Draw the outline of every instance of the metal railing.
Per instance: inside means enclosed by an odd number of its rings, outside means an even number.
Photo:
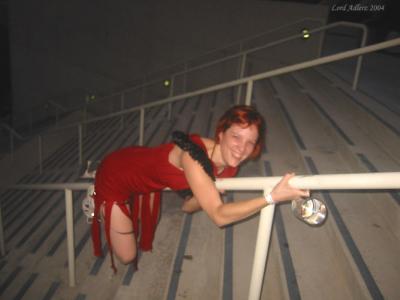
[[[299,33],[291,36],[268,43],[264,45],[244,50],[241,43],[256,37],[254,37],[247,39],[239,43],[240,47],[240,51],[237,53],[193,67],[189,67],[188,64],[184,64],[184,69],[176,72],[169,75],[170,82],[169,89],[169,95],[171,96],[175,95],[174,91],[176,79],[179,76],[184,76],[183,80],[184,84],[184,93],[186,90],[187,74],[237,58],[239,59],[238,74],[239,79],[245,76],[246,65],[248,56],[253,53],[273,47],[277,46],[284,43],[298,39],[303,37],[303,33]],[[320,32],[324,32],[330,29],[343,26],[357,28],[362,30],[362,35],[360,47],[364,47],[366,45],[368,30],[364,24],[342,21],[309,30],[310,35]],[[144,80],[144,83],[101,98],[96,101],[106,101],[108,98],[118,96],[121,98],[121,110],[125,109],[123,106],[125,95],[126,93],[138,90],[142,90],[142,102],[145,102],[145,95],[144,88],[157,84],[162,80],[166,80],[166,76],[155,80],[149,81]],[[362,62],[362,56],[358,57],[352,86],[355,91],[357,89]],[[321,37],[321,40],[318,51],[318,56],[320,57],[322,53],[322,43],[323,39]],[[241,86],[239,86],[237,94],[239,99],[241,92]],[[262,36],[263,34],[257,35]]]
[[[379,173],[340,174],[324,175],[306,175],[293,177],[290,181],[290,185],[296,188],[315,190],[355,190],[400,189],[400,172],[383,172]],[[257,239],[256,244],[248,299],[257,300],[260,298],[266,265],[271,234],[275,205],[269,205],[261,210],[258,228]],[[85,190],[89,187],[90,183],[52,183],[50,184],[22,184],[9,187],[15,189],[44,190],[64,190],[65,194],[66,222],[68,259],[69,284],[72,288],[76,284],[75,271],[75,258],[73,208],[73,201],[72,190]],[[268,194],[271,190],[279,181],[282,177],[248,177],[242,178],[217,179],[216,183],[217,189],[230,190],[244,190],[263,191],[264,194]],[[5,245],[0,206],[0,246],[1,254],[5,255]]]
[[[11,159],[12,160],[14,159],[14,155],[15,143],[14,139],[17,139],[21,141],[25,141],[27,138],[24,137],[15,130],[8,125],[4,123],[0,123],[0,127],[7,131],[9,136],[9,144],[10,150],[9,148]]]
[[[294,40],[301,38],[303,34],[301,33],[294,35],[260,46],[247,49],[243,49],[244,42],[246,42],[282,29],[288,27],[307,21],[317,21],[323,23],[321,19],[306,18],[290,24],[284,25],[274,29],[242,40],[227,46],[208,52],[211,53],[221,51],[234,45],[239,45],[240,52],[232,55],[190,68],[187,60],[184,66],[184,70],[176,72],[170,75],[169,97],[174,96],[175,83],[178,76],[183,76],[184,87],[183,88],[184,94],[186,90],[187,75],[192,72],[207,68],[236,58],[239,59],[238,70],[238,79],[244,78],[247,61],[250,54]],[[160,82],[161,78],[153,81],[145,82],[142,84],[101,98],[90,104],[99,103],[109,100],[111,98],[119,97],[120,111],[124,110],[126,99],[126,93],[138,90],[142,90],[142,102],[145,103],[145,88]],[[324,32],[329,29],[343,26],[357,28],[362,30],[362,35],[360,47],[364,47],[367,39],[367,27],[363,24],[341,21],[309,30],[309,34],[314,34],[320,32]],[[362,62],[362,56],[358,56],[352,87],[355,91],[357,89]],[[55,109],[55,121],[57,126],[60,111],[65,112],[68,110],[53,101],[47,101],[47,105],[52,105]],[[83,106],[73,109],[73,111],[83,111],[84,119],[82,123],[86,123],[88,103]],[[238,103],[242,93],[242,84],[237,85],[237,98],[236,102]],[[318,55],[320,58],[322,51],[323,38],[321,38],[318,51]],[[32,111],[30,114],[30,130],[32,133]],[[14,150],[13,140],[9,140],[12,146],[9,148]],[[42,140],[39,136],[39,150],[41,147]],[[83,162],[80,158],[78,162]],[[40,161],[40,171],[42,165]],[[91,120],[100,120],[97,118]],[[111,113],[105,117],[112,115]],[[204,56],[209,53],[201,55]],[[39,151],[39,158],[41,156]]]
[[[121,117],[126,114],[138,111],[140,112],[140,144],[143,144],[145,110],[149,108],[170,103],[192,97],[244,84],[247,86],[245,103],[250,105],[254,82],[260,80],[344,59],[354,57],[359,57],[364,54],[400,45],[400,38],[357,49],[351,50],[305,62],[250,76],[185,94],[174,96],[148,104],[139,106],[102,117],[92,119],[84,123],[88,123],[115,117]],[[294,187],[320,190],[329,189],[400,189],[400,172],[386,173],[347,174],[304,176],[298,176],[292,179],[291,183]],[[274,206],[268,206],[261,211],[260,222],[255,257],[258,261],[254,263],[249,299],[258,299],[260,294],[267,250],[274,210]],[[13,188],[42,189],[65,190],[66,213],[68,236],[68,251],[70,285],[75,285],[74,264],[72,205],[72,190],[82,190],[88,188],[88,183],[55,184],[19,185]],[[255,178],[225,179],[217,182],[217,187],[225,189],[247,189],[269,191],[280,178],[275,176],[270,178]],[[79,161],[82,162],[82,122],[78,126],[79,138]],[[4,235],[1,227],[0,234],[0,250],[5,254]],[[267,232],[264,228],[270,228]],[[63,128],[76,126],[72,125]],[[0,217],[0,227],[2,222]],[[42,163],[40,159],[40,167]]]
[[[89,101],[91,96],[95,94],[88,89],[80,88],[73,92],[78,97],[85,100],[85,104],[76,106],[73,108],[67,109],[54,100],[54,98],[48,100],[43,104],[37,106],[25,111],[16,112],[15,114],[23,114],[25,119],[30,120],[29,124],[30,132],[32,132],[33,115],[34,111],[42,110],[48,104],[50,104],[56,108],[55,119],[58,120],[58,113],[57,108],[64,112],[68,111],[72,112],[80,110],[84,110],[88,103],[92,103],[102,101],[115,95],[120,95],[126,92],[141,88],[156,83],[165,78],[149,82],[149,78],[154,77],[152,74],[161,73],[176,68],[186,70],[190,65],[191,61],[215,53],[222,52],[227,49],[237,46],[240,52],[244,48],[244,44],[249,41],[274,33],[280,30],[304,23],[309,22],[317,22],[321,24],[325,24],[325,20],[320,18],[302,18],[302,19],[280,26],[274,28],[240,40],[206,52],[178,62],[164,68],[145,75],[141,78],[135,80],[131,80],[131,82],[142,82],[138,85],[134,84],[134,87],[130,87],[121,91],[97,98],[94,102]],[[71,95],[67,95],[59,97],[60,101],[65,98]],[[122,99],[121,104],[121,108],[122,110],[124,101]]]
[[[93,118],[84,122],[70,125],[48,132],[53,133],[59,130],[70,128],[77,128],[78,138],[79,139],[77,152],[79,156],[78,161],[81,165],[83,161],[83,136],[82,132],[83,124],[88,124],[102,120],[118,117],[122,118],[126,115],[135,112],[140,112],[139,125],[139,145],[143,145],[144,137],[145,110],[154,107],[167,104],[170,111],[173,102],[174,102],[201,95],[245,84],[246,86],[245,104],[251,104],[251,98],[254,82],[272,77],[289,73],[296,71],[353,57],[359,57],[365,54],[384,49],[400,45],[400,38],[395,39],[357,49],[351,50],[328,56],[323,57],[270,71],[246,77],[195,91],[179,95],[169,97],[165,99],[127,109],[114,113],[109,114],[105,116]],[[41,139],[39,137],[39,170],[42,171]]]

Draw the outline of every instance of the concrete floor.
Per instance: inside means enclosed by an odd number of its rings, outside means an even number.
[[[8,190],[2,194],[2,201],[7,253],[0,261],[0,298],[5,299],[247,299],[258,220],[258,216],[223,229],[217,228],[202,212],[186,216],[180,211],[181,199],[172,193],[165,193],[163,201],[163,215],[157,230],[153,253],[142,253],[137,272],[132,267],[119,265],[117,275],[112,275],[109,258],[97,259],[92,256],[89,227],[79,206],[84,193],[74,193],[74,212],[77,287],[68,287],[63,192]],[[398,84],[390,84],[392,90],[373,86],[368,83],[379,83],[376,79],[362,80],[361,87],[371,87],[373,91],[352,92],[343,73],[347,66],[329,66],[290,74],[256,83],[252,99],[267,121],[266,149],[259,160],[245,165],[238,176],[282,175],[287,171],[294,171],[298,174],[315,174],[400,171],[400,121],[398,107]],[[400,254],[400,196],[398,191],[342,192],[317,193],[313,194],[328,203],[329,218],[323,227],[311,228],[294,218],[288,205],[281,205],[276,209],[273,232],[262,294],[263,299],[399,299]],[[166,107],[152,109],[146,113],[146,145],[153,145],[168,141],[173,128],[212,137],[216,120],[226,108],[233,104],[233,89],[183,101],[174,106],[171,122],[166,119]],[[137,143],[138,114],[132,114],[126,120],[126,127],[121,131],[119,118],[101,122],[89,126],[84,142],[84,155],[87,159],[98,160],[113,149]],[[39,175],[35,169],[21,176],[19,183],[62,182],[79,180],[80,170],[77,166],[77,140],[72,138],[47,157],[44,166],[45,172]],[[255,193],[233,193],[227,196],[226,201],[238,201],[255,195]],[[391,78],[396,82],[400,77],[393,74]],[[388,70],[396,73],[400,68]]]

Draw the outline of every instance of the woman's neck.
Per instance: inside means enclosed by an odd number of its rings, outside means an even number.
[[[221,147],[220,149],[220,144],[214,143],[214,144],[211,150],[211,153],[209,154],[210,158],[218,169],[218,173],[222,172],[223,170],[226,166],[226,164],[222,158]]]

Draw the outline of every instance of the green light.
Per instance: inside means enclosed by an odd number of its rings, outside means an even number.
[[[94,101],[95,101],[96,97],[94,94],[86,94],[85,99],[86,103],[88,103]]]
[[[310,38],[310,34],[308,29],[303,29],[302,32],[302,37],[303,39],[307,39]]]
[[[163,84],[165,87],[169,87],[171,83],[170,80],[164,80]]]

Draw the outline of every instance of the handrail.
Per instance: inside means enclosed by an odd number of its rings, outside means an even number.
[[[240,77],[243,77],[246,58],[248,54],[281,44],[291,40],[296,39],[302,36],[302,34],[297,34],[286,38],[261,46],[244,50],[240,49],[239,53],[206,63],[189,69],[185,67],[185,70],[174,73],[170,75],[172,83],[170,87],[171,90],[170,95],[172,95],[174,87],[173,83],[175,77],[180,75],[185,74],[223,62],[235,58],[240,57],[244,58],[241,64]],[[361,42],[361,47],[366,45],[367,27],[363,24],[361,24],[343,21],[339,21],[334,23],[310,30],[310,34],[340,26],[347,26],[359,28],[363,30],[363,36]],[[123,110],[124,97],[124,93],[130,92],[150,86],[162,80],[161,78],[141,84],[137,86],[125,89],[97,99],[95,103],[100,103],[101,101],[105,101],[111,97],[116,96],[121,96],[121,110]],[[305,18],[287,25],[284,25],[266,32],[235,42],[240,44],[245,41],[248,41],[284,28],[307,20],[314,21],[321,21],[321,19],[313,18]],[[353,89],[355,90],[357,86],[362,60],[361,55],[358,59],[353,85]],[[230,47],[236,43],[213,50],[209,53],[218,51]],[[70,111],[82,109],[86,109],[87,103],[77,107]],[[53,104],[52,100],[47,102],[55,106],[57,108],[64,108],[58,105]],[[240,85],[238,94],[240,95],[241,88]],[[56,123],[58,120],[58,112],[56,118]],[[205,56],[207,53],[200,56]]]
[[[120,116],[145,109],[173,102],[216,91],[248,83],[248,82],[266,79],[272,77],[308,68],[349,58],[392,47],[400,45],[400,38],[390,40],[357,49],[350,50],[316,59],[296,64],[265,72],[224,83],[219,84],[191,92],[170,97],[146,104],[140,105],[104,116],[93,118],[82,123],[90,123]],[[53,132],[64,129],[75,127],[81,123],[76,123],[74,124],[70,124],[50,131],[48,132]]]
[[[47,102],[45,102],[53,106],[57,109],[59,109],[64,112],[66,112],[69,110],[65,108],[65,107],[58,103],[52,100],[47,100]]]
[[[361,189],[365,190],[388,189],[400,189],[400,172],[382,172],[379,173],[337,174],[317,175],[310,175],[296,176],[290,180],[290,184],[295,188],[319,190],[347,190],[352,189],[357,190]],[[254,300],[259,299],[261,291],[269,245],[272,224],[275,205],[271,205],[261,209],[251,280],[250,282],[249,299]],[[75,259],[74,242],[73,203],[72,190],[86,190],[92,183],[87,182],[81,183],[72,182],[68,183],[28,184],[20,184],[14,185],[8,188],[15,189],[58,190],[64,190],[65,194],[67,239],[69,281],[69,286],[75,286]],[[218,189],[231,190],[259,190],[268,193],[272,188],[282,177],[249,177],[241,178],[219,179],[215,182]],[[0,212],[0,252],[5,256],[4,230],[3,232],[1,209]]]
[[[237,45],[241,46],[245,42],[252,40],[271,33],[282,29],[288,27],[301,23],[305,21],[318,21],[324,24],[324,19],[318,18],[303,18],[291,23],[282,25],[266,31],[261,33],[256,34],[250,37],[247,37],[241,40],[235,42],[229,43],[229,44],[206,52],[199,55],[192,56],[191,58],[182,60],[169,66],[153,72],[144,76],[144,80],[152,75],[152,73],[160,73],[166,70],[171,69],[177,66],[184,64],[188,64],[192,60],[198,59],[202,57],[206,56],[214,52],[222,51],[223,50]]]
[[[242,51],[240,53],[224,57],[224,58],[217,60],[183,71],[174,74],[171,76],[177,76],[182,74],[187,73],[222,62],[228,60],[255,52],[287,42],[296,39],[300,38],[304,35],[300,32],[299,34],[293,35],[261,46]],[[340,21],[314,29],[308,31],[310,34],[318,32],[327,30],[335,27],[342,26],[346,26],[355,27],[359,28],[363,30],[363,37],[361,47],[365,46],[367,30],[367,27],[363,24],[354,23],[350,22]]]
[[[239,53],[230,55],[220,59],[215,60],[181,71],[176,72],[170,75],[170,78],[174,78],[180,75],[185,74],[217,64],[235,58],[240,57],[244,57],[250,53],[262,50],[271,47],[296,39],[301,38],[303,34],[299,33],[267,44],[262,46],[240,51]],[[309,30],[310,34],[330,29],[341,26],[346,26],[358,28],[363,30],[363,34],[360,47],[364,47],[366,43],[368,30],[366,25],[362,24],[345,21],[341,21],[322,26],[315,29]],[[129,92],[150,86],[162,80],[163,79],[159,78],[152,81],[147,82],[134,87],[129,88],[118,92],[108,96],[104,96],[96,101],[101,101],[113,96],[122,94],[126,92]],[[358,82],[359,69],[361,68],[361,59],[357,64],[356,79],[354,80]],[[353,84],[353,90],[358,85]],[[170,86],[173,88],[173,85]]]
[[[241,40],[233,42],[227,45],[213,49],[199,55],[195,55],[187,59],[184,59],[164,68],[155,71],[147,74],[140,79],[140,78],[135,79],[130,81],[144,81],[154,73],[160,73],[166,70],[171,69],[177,66],[188,63],[192,60],[208,55],[214,52],[222,51],[224,49],[229,48],[236,45],[240,45],[244,42],[255,39],[260,37],[282,29],[288,27],[307,21],[316,21],[324,23],[324,19],[318,18],[302,18],[302,19],[295,21],[291,23],[282,25],[266,31],[261,33],[256,34],[250,37],[247,37]],[[101,101],[114,95],[119,95],[124,92],[135,90],[136,86],[117,92],[111,93],[111,94],[100,98],[96,100],[96,102]],[[32,108],[22,111],[16,113],[30,113],[34,109],[42,109],[44,104],[40,104]],[[80,105],[70,110],[69,110],[61,106],[58,107],[64,111],[71,111],[79,110],[86,105]],[[47,100],[46,102],[52,102],[59,106],[58,103],[51,100]],[[86,90],[83,88],[76,89],[80,91],[84,91]],[[157,80],[160,81],[161,79]]]
[[[367,46],[362,48],[350,50],[316,59],[292,65],[250,76],[238,79],[225,83],[215,85],[210,87],[187,93],[170,97],[150,103],[141,105],[104,116],[95,118],[82,122],[68,125],[47,131],[50,133],[69,128],[78,127],[79,138],[78,147],[80,157],[77,161],[82,162],[82,124],[87,124],[98,121],[116,117],[121,117],[127,114],[135,112],[140,112],[139,129],[139,145],[143,145],[144,135],[144,125],[145,109],[174,102],[196,96],[225,89],[230,87],[239,86],[243,84],[247,84],[245,103],[250,106],[251,100],[251,96],[254,82],[260,80],[301,70],[320,65],[358,56],[391,47],[400,45],[400,38],[396,38],[391,40]],[[39,164],[39,170],[42,170],[42,162],[40,159]]]
[[[220,51],[227,48],[231,47],[237,44],[241,45],[243,42],[258,38],[264,35],[268,34],[286,27],[292,26],[298,23],[303,22],[307,20],[314,21],[321,21],[323,24],[323,19],[313,18],[304,18],[298,21],[297,21],[290,24],[284,25],[262,33],[241,40],[220,48],[215,49],[205,53],[198,56],[193,57],[187,60],[183,60],[171,66],[165,68],[164,70],[171,69],[176,66],[187,63],[186,66],[189,61],[197,58],[202,57],[214,52]],[[242,56],[246,52],[251,52],[253,48],[251,48],[244,51],[241,48],[239,53],[224,57],[224,58],[205,63],[188,69],[185,67],[184,70],[183,71],[179,71],[170,75],[170,78],[173,78],[179,75],[187,73],[210,66],[233,58]],[[150,86],[163,80],[166,77],[154,79],[151,81],[144,82],[150,75],[145,75],[141,84],[104,96],[96,100],[96,102],[103,101],[111,97],[143,88]],[[302,35],[296,35],[297,38]],[[342,22],[345,23],[352,23],[350,22]],[[162,71],[155,71],[157,72],[163,72]],[[358,25],[360,24],[354,23]],[[173,88],[173,86],[170,87]]]
[[[14,129],[7,124],[5,123],[0,123],[0,127],[1,127],[9,132],[10,150],[11,161],[12,160],[14,160],[14,151],[15,145],[14,138],[16,138],[21,141],[23,141],[27,139],[28,138],[25,138],[21,135]]]
[[[24,140],[27,138],[25,138],[21,135],[14,129],[7,124],[5,123],[0,123],[0,126],[4,129],[8,131],[9,131],[10,134],[20,140]]]
[[[322,175],[297,175],[290,180],[290,184],[294,187],[301,189],[324,190],[346,190],[369,189],[395,189],[400,188],[400,172],[377,172],[373,173],[326,174]],[[216,180],[216,185],[218,189],[235,191],[239,190],[243,191],[247,190],[260,191],[266,187],[275,186],[281,178],[279,175],[272,177],[256,177],[234,178],[221,178]],[[48,190],[59,190],[68,189],[76,191],[79,190],[85,190],[94,183],[88,182],[59,182],[57,183],[23,184],[12,185],[7,188],[12,189]],[[165,189],[166,192],[171,189]]]

